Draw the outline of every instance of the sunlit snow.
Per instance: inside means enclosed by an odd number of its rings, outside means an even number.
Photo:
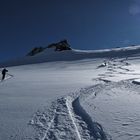
[[[60,52],[45,52],[41,53],[35,57],[22,59],[5,63],[5,64],[12,67],[7,67],[9,74],[8,73],[4,82],[0,81],[0,140],[45,140],[122,140],[140,140],[140,134],[139,132],[140,128],[140,58],[139,54],[140,46],[130,47],[124,49],[118,48],[115,50],[89,51],[82,51],[76,50]],[[112,54],[116,54],[114,58]],[[13,65],[21,65],[19,66],[11,66]]]

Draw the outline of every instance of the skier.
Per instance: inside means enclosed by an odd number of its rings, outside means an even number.
[[[2,80],[6,79],[5,78],[6,72],[8,72],[8,71],[5,67],[2,71]]]

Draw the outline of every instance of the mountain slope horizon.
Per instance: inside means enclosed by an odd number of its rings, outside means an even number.
[[[134,45],[126,47],[121,48],[121,47],[107,49],[97,50],[80,50],[72,49],[66,40],[59,41],[61,42],[51,44],[46,47],[37,47],[32,49],[26,56],[16,59],[0,63],[0,67],[14,66],[30,64],[41,63],[47,62],[62,61],[71,61],[84,59],[101,58],[107,58],[122,57],[126,57],[140,55],[140,45],[134,46]]]

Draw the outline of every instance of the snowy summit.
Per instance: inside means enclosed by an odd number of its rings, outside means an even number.
[[[64,40],[57,43],[51,44],[46,47],[38,47],[33,49],[24,57],[19,59],[6,62],[0,64],[1,68],[5,66],[8,71],[4,80],[0,84],[0,140],[140,140],[140,92],[140,46],[131,46],[123,48],[119,48],[89,51],[79,50],[72,49],[66,40]]]

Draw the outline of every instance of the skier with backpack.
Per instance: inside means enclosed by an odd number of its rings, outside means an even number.
[[[2,80],[6,79],[5,78],[5,76],[8,71],[5,67],[2,71]]]

